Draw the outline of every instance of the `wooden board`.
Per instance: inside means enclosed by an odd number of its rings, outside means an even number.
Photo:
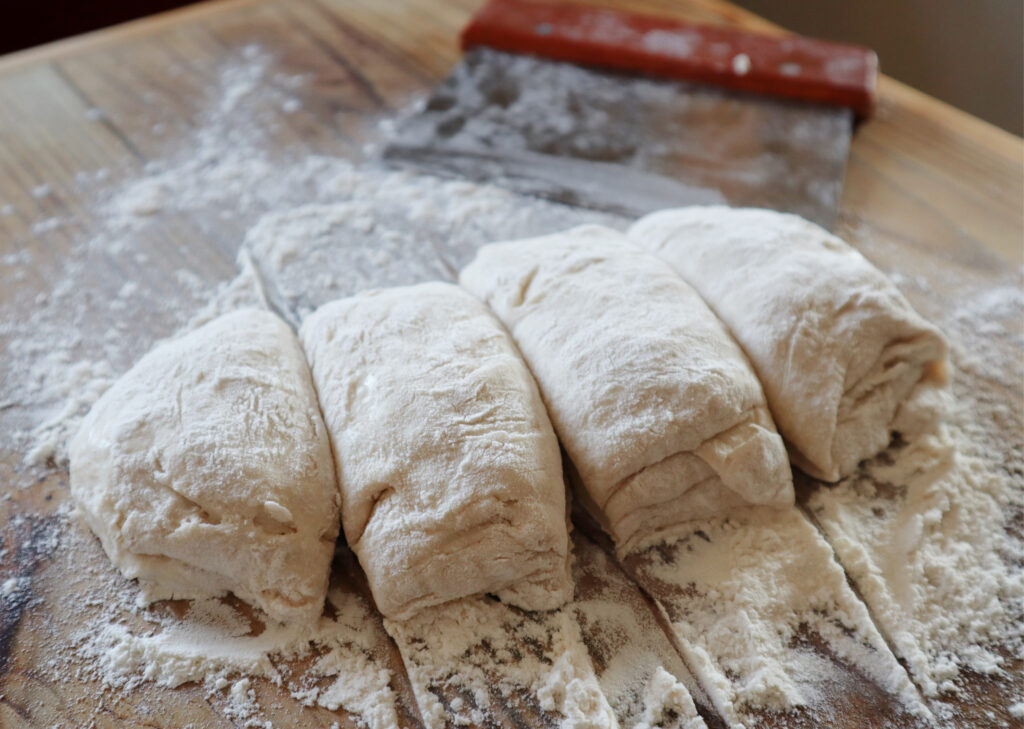
[[[403,0],[386,4],[366,0],[220,0],[0,59],[0,256],[32,250],[29,267],[5,267],[0,303],[6,321],[29,316],[81,236],[100,220],[93,186],[101,169],[107,186],[174,152],[198,125],[224,63],[244,58],[248,46],[272,49],[272,77],[305,76],[299,113],[265,109],[266,145],[279,153],[360,157],[365,144],[380,135],[376,123],[440,81],[457,57],[456,33],[477,4],[474,0]],[[1022,209],[1024,194],[1021,140],[889,79],[882,79],[878,117],[858,131],[853,143],[841,214],[841,231],[856,245],[892,260],[937,261],[945,274],[970,279],[975,287],[1004,282],[1022,263]],[[67,501],[67,472],[55,468],[41,474],[22,466],[23,453],[0,438],[0,538],[0,580],[32,575],[33,595],[5,602],[0,610],[0,727],[80,726],[231,726],[221,709],[200,687],[186,686],[172,691],[145,684],[113,699],[91,680],[55,680],[44,668],[68,636],[57,616],[75,602],[77,578],[107,566],[97,544],[73,553],[48,550],[58,508]],[[245,225],[200,215],[167,221],[132,241],[138,256],[89,262],[90,286],[102,293],[131,281],[173,301],[181,295],[173,276],[184,264],[212,285],[235,274],[234,252]],[[176,317],[157,308],[124,313],[87,310],[70,335],[100,336],[112,326],[139,345],[115,365],[126,367],[152,340],[173,332]],[[768,24],[718,0],[644,0],[629,7],[706,22],[739,24],[773,30]],[[272,721],[281,726],[355,725],[343,712],[303,708],[284,690],[261,682],[257,692]],[[417,714],[397,649],[387,643],[404,725],[418,726]],[[892,710],[883,698],[845,705],[858,708],[835,719],[841,725],[862,726],[860,711],[880,717]],[[931,269],[920,273],[936,290],[916,303],[941,302],[944,283]],[[1019,404],[1019,388],[996,384],[996,392]],[[0,402],[0,428],[10,423],[14,408]],[[710,726],[720,722],[713,708],[697,697]],[[1008,423],[1003,437],[1020,440],[1019,423]],[[531,725],[506,714],[500,726]],[[1011,338],[1002,352],[1020,354]]]

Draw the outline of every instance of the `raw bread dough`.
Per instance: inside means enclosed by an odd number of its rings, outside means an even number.
[[[115,383],[91,410],[71,444],[71,488],[82,517],[100,539],[109,557],[128,578],[138,578],[150,599],[200,597],[232,592],[281,621],[313,620],[321,615],[338,528],[339,497],[329,443],[303,352],[293,332],[273,314],[246,309],[223,316],[182,337],[156,347]]]
[[[533,380],[504,329],[481,304],[456,286],[440,283],[367,292],[323,306],[305,321],[300,331],[333,445],[342,492],[344,533],[365,571],[379,611],[390,618],[404,619],[425,607],[473,594],[490,593],[525,609],[552,609],[565,603],[572,595],[564,481],[559,446]]]
[[[843,241],[800,217],[764,210],[716,206],[683,208],[656,212],[635,222],[628,234],[641,245],[659,256],[695,287],[728,327],[747,353],[763,385],[772,414],[788,444],[794,463],[808,474],[832,482],[852,472],[860,460],[875,455],[889,444],[892,431],[912,422],[919,424],[933,421],[914,410],[931,407],[936,389],[946,382],[946,343],[939,331],[921,318],[889,279]]]
[[[460,284],[488,304],[507,326],[537,380],[554,424],[583,484],[581,498],[625,553],[665,538],[688,521],[750,503],[783,505],[793,503],[792,481],[784,446],[772,423],[761,388],[742,352],[700,297],[664,263],[640,250],[620,233],[597,226],[583,226],[555,235],[485,246],[460,276]]]

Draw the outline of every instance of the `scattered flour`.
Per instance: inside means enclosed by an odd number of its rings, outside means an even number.
[[[1023,553],[1010,554],[1001,528],[1009,499],[1008,478],[975,452],[977,440],[968,435],[972,422],[960,415],[938,432],[872,462],[861,475],[814,493],[808,504],[880,625],[926,694],[957,693],[963,669],[982,674],[998,674],[1004,669],[1004,654],[1024,656],[1024,570],[1009,570],[1004,560],[1021,560]]]
[[[840,679],[842,670],[857,669],[909,712],[928,715],[912,683],[875,628],[865,608],[850,589],[830,547],[797,508],[750,507],[729,517],[695,521],[693,534],[627,558],[626,564],[642,587],[658,600],[668,617],[687,663],[723,717],[737,724],[755,720],[759,712],[799,709],[827,714],[836,696],[830,693],[831,685]]]
[[[705,724],[694,703],[696,699],[706,706],[710,703],[671,643],[667,641],[648,600],[609,555],[589,539],[576,533],[574,541],[576,596],[572,606],[601,689],[612,707],[620,726],[632,729],[703,729]]]
[[[222,696],[228,717],[244,721],[260,715],[251,679],[259,677],[281,686],[306,706],[319,706],[333,711],[341,708],[357,717],[368,729],[393,729],[398,726],[396,698],[391,688],[392,676],[380,648],[388,641],[374,610],[361,595],[335,585],[328,594],[329,616],[323,616],[315,627],[254,623],[240,604],[215,599],[191,601],[183,617],[163,615],[122,598],[107,606],[73,637],[79,678],[95,679],[118,691],[130,691],[145,681],[172,688],[187,683],[200,683],[208,693]],[[297,673],[286,664],[303,658],[308,665]]]
[[[230,702],[225,713],[230,719],[244,721],[251,718],[259,709],[256,701],[255,692],[252,688],[252,681],[248,678],[242,678],[233,683],[228,692]]]
[[[0,273],[6,281],[36,267],[48,282],[29,298],[18,299],[9,317],[0,323],[0,342],[11,367],[0,385],[0,410],[12,449],[25,454],[26,466],[68,465],[64,444],[94,400],[159,338],[182,332],[218,314],[261,299],[252,270],[239,273],[234,260],[244,238],[264,280],[275,282],[288,297],[282,304],[304,313],[327,300],[368,287],[452,277],[478,245],[504,235],[534,235],[593,220],[623,227],[625,220],[535,201],[496,188],[359,166],[344,158],[307,153],[281,159],[266,151],[276,121],[263,112],[281,96],[273,87],[301,90],[305,76],[273,72],[274,57],[251,44],[222,69],[218,90],[199,113],[195,132],[170,155],[112,181],[108,170],[81,173],[82,181],[96,198],[89,207],[91,218],[67,229],[72,239],[67,255],[53,264],[38,243],[61,232],[38,229],[0,260]],[[202,237],[221,258],[219,267],[176,253],[176,237]],[[151,274],[146,267],[154,259],[178,265],[169,282],[161,269]]]
[[[538,725],[574,729],[622,727],[626,729],[702,729],[706,726],[692,698],[704,695],[658,625],[650,604],[605,551],[581,534],[574,535],[576,597],[573,603],[557,612],[542,614],[525,613],[488,598],[468,599],[425,611],[406,622],[384,621],[401,652],[427,727],[478,725],[495,716],[532,716]]]
[[[67,462],[67,443],[74,433],[80,418],[84,416],[98,399],[114,381],[115,374],[107,362],[69,361],[68,353],[59,351],[43,357],[39,374],[61,370],[65,371],[65,376],[55,383],[49,394],[58,400],[53,412],[30,432],[34,443],[23,458],[29,465],[40,466],[51,460],[62,464]]]
[[[386,628],[399,647],[424,720],[429,729],[483,723],[485,716],[499,716],[508,708],[542,717],[542,721],[564,729],[610,729],[618,726],[612,708],[602,694],[570,607],[547,613],[526,613],[487,597],[469,598],[427,609],[405,622],[385,620]]]

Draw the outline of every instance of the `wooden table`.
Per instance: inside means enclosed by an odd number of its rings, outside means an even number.
[[[49,275],[99,215],[79,173],[106,169],[114,179],[137,173],[148,161],[161,159],[192,130],[221,62],[252,43],[273,50],[274,72],[312,79],[299,90],[302,112],[279,117],[270,143],[298,152],[358,157],[363,144],[379,135],[375,121],[398,110],[439,81],[459,56],[455,36],[479,0],[219,0],[0,58],[0,256],[32,248],[34,264],[0,286],[0,304],[5,318],[22,316],[39,293],[49,291]],[[886,77],[882,79],[877,117],[855,135],[843,198],[840,229],[851,241],[918,250],[952,262],[982,278],[1017,271],[1024,261],[1024,185],[1022,140]],[[142,686],[131,703],[97,709],[34,672],[15,653],[33,654],[30,611],[0,610],[0,726],[42,727],[57,720],[106,726],[174,726],[198,719],[157,690]],[[0,505],[0,532],[7,550],[0,559],[0,579],[48,568],[46,555],[18,554],[18,547],[67,500],[67,472],[56,468],[41,474],[21,467],[22,454],[0,443],[0,490],[10,494]],[[167,226],[152,244],[159,253],[145,267],[96,273],[111,285],[126,279],[160,290],[162,279],[185,258],[210,281],[226,280],[235,273],[234,253],[240,231],[227,224],[216,235],[184,223]],[[719,0],[641,0],[629,3],[605,2],[697,21],[773,29],[768,23]],[[157,311],[134,312],[134,326],[150,340],[171,333],[170,319]],[[325,711],[312,721],[347,721]],[[207,699],[195,688],[191,698],[202,705]],[[211,712],[208,725],[228,725]]]

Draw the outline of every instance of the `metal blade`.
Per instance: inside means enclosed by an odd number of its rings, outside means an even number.
[[[852,113],[848,110],[725,91],[717,88],[594,69],[482,48],[469,51],[428,101],[424,110],[401,121],[383,154],[386,161],[436,173],[495,183],[516,191],[619,214],[638,215],[670,206],[720,203],[770,208],[795,213],[830,228],[835,222],[852,130]]]

